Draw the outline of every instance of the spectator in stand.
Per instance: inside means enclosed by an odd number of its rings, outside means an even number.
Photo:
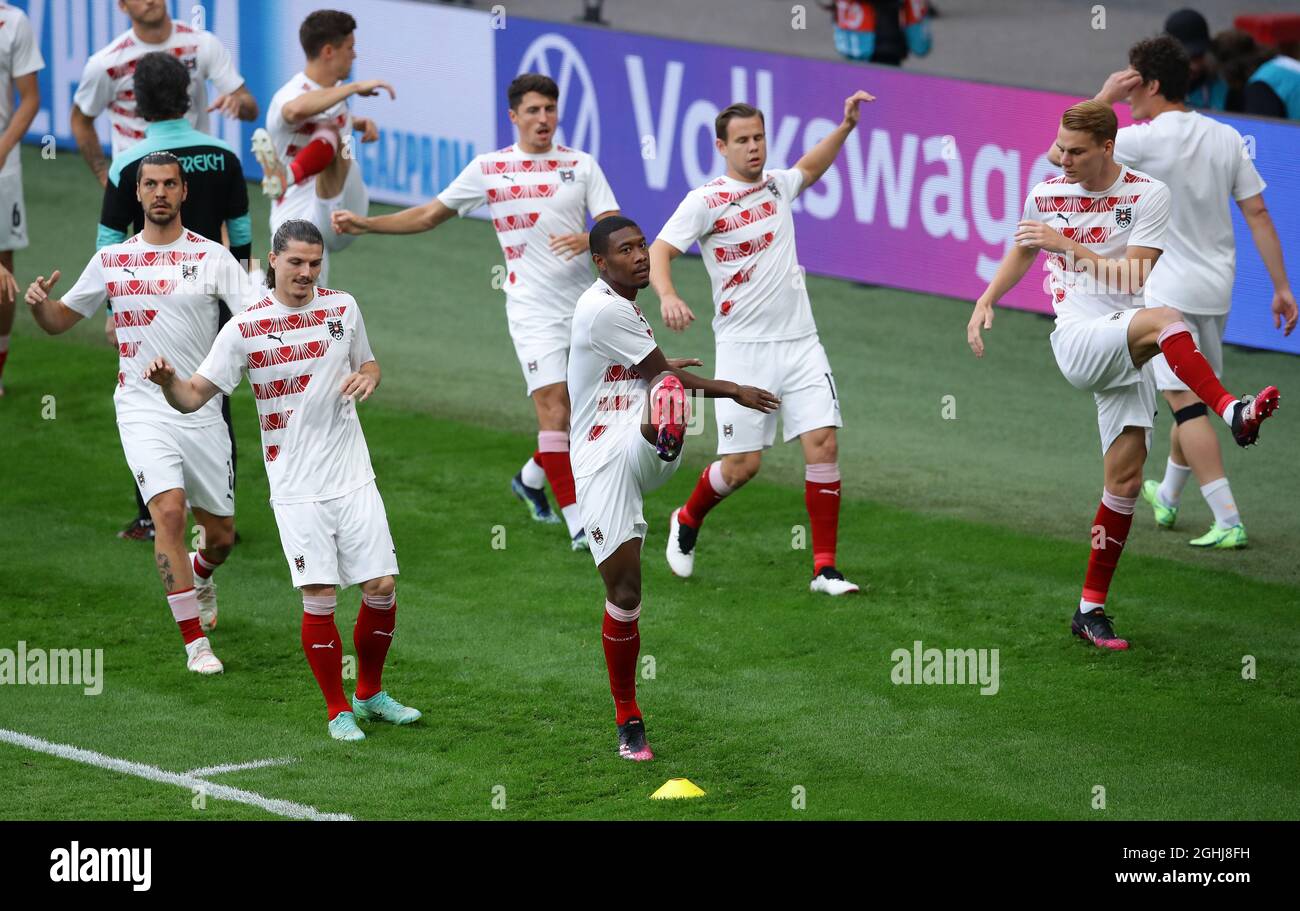
[[[1215,36],[1213,47],[1223,77],[1228,86],[1229,110],[1261,116],[1300,120],[1300,61],[1277,53],[1272,49],[1258,44],[1249,33],[1231,28]]]
[[[834,34],[836,50],[847,59],[897,66],[911,53],[921,57],[929,54],[932,44],[929,23],[931,11],[926,0],[837,0],[822,6],[833,13],[835,24]]]
[[[1201,13],[1189,8],[1184,8],[1169,15],[1164,24],[1164,31],[1179,41],[1187,52],[1191,62],[1191,79],[1186,103],[1191,107],[1206,110],[1240,110],[1240,105],[1233,107],[1227,82],[1220,77],[1220,69],[1216,64],[1215,56],[1210,53],[1212,45],[1207,21]]]

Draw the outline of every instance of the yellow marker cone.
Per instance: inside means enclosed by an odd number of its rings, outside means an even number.
[[[669,780],[651,795],[651,799],[661,800],[666,799],[676,799],[695,798],[705,796],[706,792],[701,789],[689,780],[685,778],[675,778]]]

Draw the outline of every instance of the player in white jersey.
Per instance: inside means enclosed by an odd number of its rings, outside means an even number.
[[[379,135],[377,126],[371,119],[351,115],[347,100],[354,95],[370,97],[385,89],[395,99],[393,87],[382,81],[345,82],[356,58],[355,37],[356,21],[349,13],[320,9],[307,16],[299,28],[300,43],[307,58],[305,66],[277,91],[268,107],[266,128],[255,131],[251,147],[264,173],[263,190],[272,200],[270,224],[273,235],[286,220],[303,219],[313,222],[325,239],[326,248],[319,281],[328,282],[329,253],[343,250],[356,238],[331,230],[330,214],[338,209],[366,212],[370,198],[351,145],[353,130],[362,131],[361,142],[375,142]]]
[[[45,64],[24,11],[0,2],[0,398],[4,395],[3,372],[8,352],[18,289],[13,276],[15,250],[26,248],[28,244],[26,215],[22,184],[20,143],[41,105],[37,74]],[[16,110],[13,103],[15,88],[20,100]]]
[[[577,506],[569,447],[570,403],[565,383],[574,302],[591,283],[586,227],[588,215],[596,221],[618,214],[617,202],[595,157],[556,143],[559,88],[545,75],[529,73],[516,77],[507,89],[510,118],[518,130],[518,142],[498,151],[479,155],[431,202],[390,215],[367,218],[345,211],[334,214],[335,229],[345,232],[407,234],[431,230],[458,214],[465,215],[486,204],[505,259],[500,285],[505,292],[507,322],[527,390],[535,406],[539,428],[537,449],[512,480],[511,488],[539,522],[558,522],[547,501],[544,485],[549,481],[575,551],[589,546]]]
[[[187,371],[196,368],[217,336],[219,309],[223,300],[233,312],[243,308],[247,293],[246,273],[225,247],[183,228],[179,213],[185,194],[184,171],[175,156],[159,151],[140,160],[136,192],[146,214],[143,232],[96,252],[71,290],[60,300],[51,300],[48,293],[61,276],[57,270],[31,284],[25,296],[40,327],[52,335],[66,331],[82,319],[93,316],[106,301],[112,301],[120,357],[114,403],[124,454],[154,523],[156,562],[170,608],[184,639],[189,669],[206,675],[224,670],[204,633],[217,625],[217,603],[212,574],[228,557],[234,542],[234,507],[230,439],[217,401],[187,416],[177,415],[143,373],[145,365],[164,351]],[[188,554],[186,539],[186,501],[202,530],[197,551]]]
[[[813,567],[810,591],[839,595],[859,591],[835,566],[841,490],[836,429],[842,426],[840,402],[829,362],[819,340],[796,251],[792,206],[797,195],[821,178],[858,122],[860,103],[875,99],[861,90],[845,101],[843,121],[789,169],[766,169],[765,119],[760,111],[746,104],[733,104],[718,115],[715,126],[717,148],[726,161],[727,173],[690,192],[661,231],[651,249],[652,283],[659,296],[665,326],[682,332],[695,317],[672,285],[671,262],[698,241],[713,290],[718,378],[759,383],[780,395],[784,441],[800,438],[805,460],[805,501],[812,527]],[[757,414],[724,401],[716,405],[719,459],[705,469],[687,503],[671,512],[667,559],[673,574],[684,577],[692,575],[698,533],[705,516],[716,504],[758,474],[763,451],[775,442],[777,414]]]
[[[732,382],[701,378],[680,368],[701,363],[698,359],[667,359],[657,345],[652,330],[634,299],[649,284],[650,262],[642,230],[628,218],[615,215],[597,222],[590,233],[589,249],[600,278],[579,297],[574,311],[567,384],[573,403],[571,448],[579,508],[588,532],[590,549],[606,589],[602,634],[610,687],[615,704],[620,757],[635,761],[653,759],[634,689],[640,642],[638,620],[641,610],[641,552],[647,527],[643,514],[643,496],[666,482],[676,470],[690,413],[684,389],[701,390],[705,396],[734,400],[739,406],[767,413],[780,406],[780,400],[765,390]]]
[[[184,379],[177,376],[179,366],[160,356],[150,364],[148,373],[174,409],[188,414],[209,406],[215,395],[230,394],[247,373],[257,403],[271,500],[291,580],[303,593],[301,637],[303,651],[327,703],[329,735],[345,742],[365,739],[357,719],[409,724],[422,714],[395,701],[382,687],[382,671],[395,627],[397,558],[356,407],[373,393],[381,377],[357,302],[349,293],[316,286],[324,253],[323,236],[306,220],[289,220],[276,231],[268,259],[270,292],[258,303],[232,318],[222,329],[206,358]],[[359,584],[363,597],[352,637],[358,661],[357,688],[349,705],[342,686],[342,643],[334,618],[338,588]]]
[[[144,138],[147,124],[135,111],[133,84],[135,63],[141,56],[154,51],[168,52],[180,59],[191,73],[191,105],[186,116],[198,131],[209,132],[209,111],[218,110],[224,115],[251,122],[258,117],[258,106],[219,39],[207,31],[169,17],[166,0],[119,0],[118,7],[130,17],[133,26],[87,60],[75,95],[71,118],[71,131],[83,157],[102,186],[106,186],[109,166],[94,127],[94,119],[107,109],[111,128],[112,152],[114,156]],[[211,81],[220,95],[209,105],[206,83]]]
[[[1165,249],[1171,197],[1165,184],[1113,160],[1118,119],[1109,105],[1092,99],[1070,107],[1062,117],[1056,141],[1065,175],[1039,183],[1029,194],[1014,240],[997,272],[976,305],[967,326],[968,342],[978,358],[985,351],[980,331],[991,329],[994,305],[1024,276],[1042,250],[1047,251],[1052,299],[1057,318],[1051,342],[1059,369],[1072,386],[1095,394],[1103,460],[1104,490],[1091,533],[1092,547],[1079,606],[1071,621],[1072,633],[1104,649],[1127,650],[1129,642],[1117,636],[1104,608],[1109,586],[1127,538],[1149,446],[1156,399],[1150,360],[1162,352],[1178,378],[1228,423],[1239,446],[1256,442],[1261,422],[1278,407],[1278,389],[1269,385],[1254,398],[1240,401],[1222,387],[1177,310],[1163,306],[1142,308],[1141,289]]]
[[[1138,42],[1129,50],[1130,69],[1112,74],[1096,98],[1111,105],[1127,99],[1135,120],[1148,121],[1119,129],[1114,159],[1166,182],[1174,196],[1165,252],[1145,287],[1146,306],[1175,306],[1219,378],[1223,376],[1222,340],[1231,306],[1235,267],[1235,241],[1229,199],[1239,206],[1274,287],[1271,310],[1275,327],[1289,335],[1297,323],[1297,305],[1287,277],[1281,244],[1263,198],[1264,184],[1241,135],[1230,126],[1191,110],[1185,104],[1191,64],[1182,45],[1168,34]],[[1189,542],[1192,546],[1226,549],[1245,547],[1248,537],[1225,472],[1217,435],[1205,406],[1171,370],[1162,354],[1153,361],[1156,382],[1175,418],[1170,433],[1170,452],[1163,481],[1145,480],[1141,495],[1152,506],[1158,526],[1174,527],[1186,480],[1193,474],[1215,518],[1207,533]]]

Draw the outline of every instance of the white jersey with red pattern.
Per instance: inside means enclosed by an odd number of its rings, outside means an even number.
[[[346,377],[374,359],[357,302],[346,292],[317,287],[313,299],[301,307],[287,307],[271,293],[226,323],[197,372],[229,395],[246,372],[257,403],[265,463],[273,503],[295,503],[333,499],[361,488],[375,477],[354,402],[340,393]]]
[[[6,3],[0,3],[0,133],[8,127],[14,111],[14,80],[37,72],[45,67],[39,44],[33,34],[30,22],[23,11]],[[21,172],[20,150],[15,146],[0,165],[0,177]]]
[[[1121,259],[1129,245],[1164,250],[1164,236],[1170,213],[1170,194],[1165,184],[1143,173],[1123,166],[1114,184],[1100,191],[1088,191],[1078,183],[1068,183],[1063,175],[1035,185],[1025,203],[1023,219],[1044,222],[1067,238],[1082,244],[1102,258]],[[1047,265],[1053,304],[1058,320],[1086,319],[1144,305],[1141,294],[1112,293],[1103,275],[1099,276],[1093,271],[1069,271],[1064,254],[1048,253]]]
[[[558,145],[545,153],[529,154],[514,146],[477,156],[436,198],[463,216],[486,203],[505,258],[506,274],[503,289],[511,299],[525,301],[529,307],[571,314],[576,300],[592,282],[590,259],[584,252],[572,257],[550,250],[549,236],[586,232],[587,217],[618,209],[617,202],[598,162],[586,153]]]
[[[629,433],[640,433],[649,385],[633,368],[656,348],[653,331],[636,303],[620,295],[599,278],[578,298],[573,320],[567,383],[572,406],[570,456],[574,477],[588,477],[624,449],[622,445]]]
[[[217,335],[220,302],[225,301],[233,313],[243,307],[247,285],[246,274],[225,247],[186,229],[174,243],[151,246],[138,234],[121,243],[102,248],[90,260],[75,285],[61,298],[64,305],[84,317],[91,318],[106,301],[110,301],[119,350],[119,369],[114,399],[118,421],[157,420],[195,426],[222,420],[220,402],[214,399],[192,414],[183,414],[170,407],[157,384],[143,378],[144,370],[155,357],[165,356],[182,376],[191,374],[203,359]]]
[[[157,44],[144,43],[131,29],[121,34],[86,62],[74,99],[75,104],[87,117],[97,117],[105,108],[109,111],[113,156],[117,155],[145,137],[146,122],[137,115],[133,81],[137,60],[146,54],[157,51],[171,53],[184,64],[191,74],[190,107],[185,117],[198,131],[210,132],[206,83],[211,79],[219,95],[230,94],[245,82],[236,70],[228,52],[216,37],[205,30],[195,29],[181,21],[173,20],[171,33],[165,41]]]
[[[803,187],[803,173],[795,169],[765,171],[761,180],[747,184],[724,175],[689,192],[657,237],[683,253],[698,240],[713,292],[714,309],[713,329],[716,341],[739,342],[791,340],[817,332],[796,249],[792,204]]]
[[[308,92],[328,87],[315,82],[300,70],[274,94],[267,112],[266,128],[272,139],[277,154],[282,162],[290,162],[310,141],[311,135],[322,126],[328,125],[337,128],[341,143],[350,143],[352,139],[352,118],[346,98],[325,110],[294,124],[287,123],[283,117],[283,107],[289,102]],[[315,174],[289,187],[283,196],[273,205],[292,209],[302,205],[300,198],[315,198]]]

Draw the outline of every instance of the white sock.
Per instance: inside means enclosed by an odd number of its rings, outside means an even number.
[[[1104,608],[1104,604],[1101,604],[1080,599],[1079,608],[1079,612],[1086,614],[1098,608]]]
[[[1166,507],[1175,508],[1179,506],[1183,490],[1191,474],[1191,470],[1188,466],[1180,465],[1168,458],[1165,476],[1158,490],[1159,499]]]
[[[583,530],[583,523],[578,510],[576,503],[561,508],[562,515],[567,525],[571,537],[577,534],[578,531]]]
[[[1224,529],[1230,528],[1240,523],[1240,517],[1232,497],[1228,479],[1224,477],[1200,487],[1202,495],[1214,513],[1216,525]]]
[[[543,469],[531,455],[520,472],[522,482],[527,486],[533,488],[543,488],[546,483],[546,477]]]
[[[1240,402],[1240,399],[1234,399],[1227,405],[1220,415],[1230,429],[1233,423],[1233,417],[1235,413],[1236,407]]]

